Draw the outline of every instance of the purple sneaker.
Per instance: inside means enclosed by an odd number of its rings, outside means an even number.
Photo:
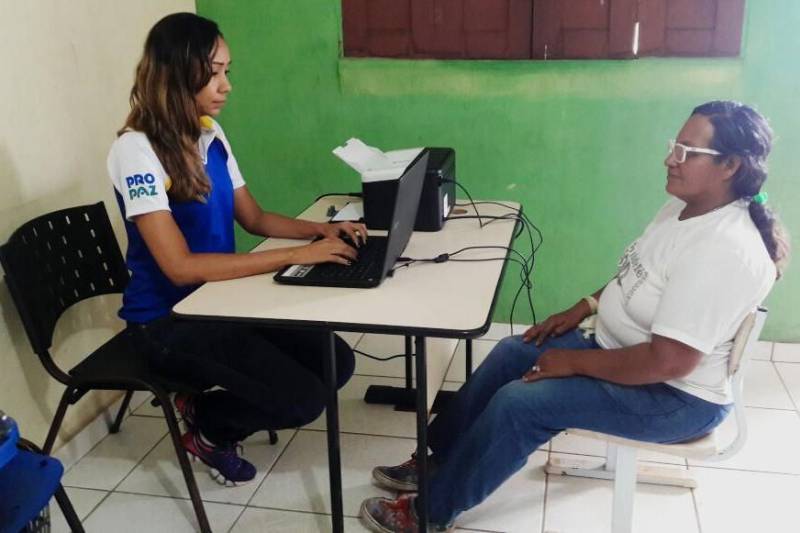
[[[220,484],[226,486],[235,486],[247,483],[255,478],[256,470],[254,465],[239,456],[237,452],[238,445],[216,446],[206,444],[195,432],[190,430],[181,437],[183,445],[193,460],[199,460],[209,467],[211,477]]]

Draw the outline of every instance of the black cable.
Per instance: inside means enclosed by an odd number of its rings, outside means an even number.
[[[533,321],[536,324],[536,315],[531,293],[532,284],[530,280],[535,262],[535,253],[543,243],[543,236],[541,231],[522,210],[522,206],[516,207],[501,202],[489,201],[482,201],[476,202],[468,195],[471,204],[455,204],[456,206],[463,207],[471,206],[478,214],[477,205],[481,204],[502,206],[510,210],[512,212],[499,216],[478,215],[478,218],[492,218],[487,224],[499,219],[514,219],[523,226],[514,236],[515,241],[522,232],[527,230],[531,253],[525,262],[525,267],[521,269],[520,276],[521,283],[512,301],[510,316],[510,326],[513,335],[513,316],[519,296],[523,288],[527,288],[526,294]],[[476,218],[472,216],[450,216],[447,220],[463,218]],[[534,230],[539,238],[536,244],[533,236]]]
[[[513,316],[516,303],[523,288],[527,288],[528,299],[532,316],[535,324],[535,313],[530,292],[532,285],[530,281],[531,272],[529,271],[526,259],[520,252],[512,248],[501,246],[473,246],[471,247],[466,247],[449,254],[441,254],[435,258],[429,258],[421,259],[417,258],[399,257],[397,261],[405,261],[405,263],[394,268],[392,272],[400,268],[407,267],[414,263],[421,262],[429,262],[440,263],[448,261],[459,262],[474,262],[503,261],[507,260],[520,265],[521,269],[520,274],[521,283],[512,302],[512,307],[510,315],[512,332],[513,334]],[[471,249],[503,249],[518,255],[523,259],[518,259],[514,257],[478,258],[472,259],[461,259],[451,257],[454,255]]]
[[[521,284],[512,302],[511,315],[512,319],[516,303],[523,287],[527,288],[526,294],[531,315],[534,323],[536,322],[536,317],[535,308],[532,301],[530,276],[532,275],[535,259],[535,253],[542,241],[541,238],[538,245],[534,245],[533,234],[530,227],[532,225],[526,218],[522,218],[519,211],[507,205],[496,202],[486,202],[507,207],[514,212],[505,215],[497,216],[482,215],[486,218],[492,218],[489,223],[499,219],[507,219],[516,220],[522,224],[519,232],[514,237],[515,240],[522,231],[527,230],[531,252],[529,258],[524,258],[521,253],[516,252],[525,259],[526,268],[521,271]],[[468,218],[476,218],[473,216],[468,216],[449,217],[449,219]]]
[[[531,285],[529,277],[532,273],[535,260],[535,253],[543,242],[543,237],[540,230],[530,220],[527,214],[523,214],[521,206],[518,208],[499,202],[487,201],[477,202],[483,204],[498,205],[509,209],[513,212],[497,218],[508,218],[509,215],[523,222],[524,228],[528,231],[529,243],[531,251],[527,275],[529,278],[521,281],[528,287],[527,296],[528,302],[534,323],[536,322],[536,316],[530,292]],[[513,313],[521,288],[517,292],[512,303],[511,316],[513,319]],[[532,232],[531,227],[537,232],[539,239],[539,243],[535,245]],[[511,320],[511,326],[513,334],[513,320]]]
[[[391,356],[383,358],[368,354],[362,351],[353,348],[353,351],[364,356],[374,360],[381,361],[387,361],[398,358],[402,357],[406,357],[406,353]],[[409,355],[413,356],[416,354],[411,354]]]
[[[441,183],[453,183],[458,187],[466,194],[470,201],[479,221],[479,227],[483,228],[484,224],[478,211],[476,204],[467,189],[460,183],[453,179],[446,179],[442,178]]]
[[[516,217],[515,213],[508,213],[508,214],[499,216],[485,215],[478,216],[474,215],[466,215],[450,216],[445,219],[448,220],[471,219],[489,219],[489,222],[484,223],[484,227],[498,220],[516,220],[523,223],[515,230],[512,240],[514,240],[519,237],[523,230],[524,221]]]
[[[494,205],[504,207],[514,212],[524,219],[537,233],[540,242],[537,244],[536,249],[543,244],[543,237],[541,231],[530,219],[527,214],[522,211],[522,205],[518,208],[501,202],[493,201],[480,201],[476,202],[472,202],[473,209],[477,205]],[[455,204],[455,206],[462,207],[466,207],[471,204]]]
[[[317,197],[316,201],[331,196],[345,196],[362,198],[364,194],[360,191],[355,192],[332,192],[323,194]]]

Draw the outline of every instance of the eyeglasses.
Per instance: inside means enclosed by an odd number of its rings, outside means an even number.
[[[674,140],[669,140],[668,145],[668,157],[672,155],[677,163],[684,163],[689,153],[697,153],[713,155],[722,155],[721,152],[712,149],[693,147],[678,143]]]

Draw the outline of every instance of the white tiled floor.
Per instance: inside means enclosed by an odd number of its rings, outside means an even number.
[[[700,484],[696,490],[640,485],[637,490],[635,532],[726,533],[761,531],[776,533],[800,531],[800,508],[796,503],[800,484],[800,345],[760,342],[745,383],[749,438],[741,453],[726,463],[687,463]],[[194,513],[159,409],[144,401],[123,424],[121,433],[107,437],[67,471],[63,481],[87,532],[130,531],[166,532],[195,531]],[[279,444],[270,446],[261,432],[246,441],[245,456],[256,464],[260,474],[253,483],[234,488],[222,488],[207,477],[204,467],[195,465],[196,478],[214,531],[242,533],[330,531],[330,510],[324,416],[304,428],[279,432]],[[602,443],[563,434],[531,456],[527,465],[481,505],[462,514],[456,523],[463,531],[565,533],[609,532],[612,485],[606,481],[544,475],[542,468],[550,454],[602,456],[606,448]],[[415,446],[415,419],[412,413],[395,412],[391,407],[366,404],[361,400],[368,384],[403,384],[403,359],[383,364],[358,355],[356,375],[339,394],[345,526],[347,532],[366,531],[356,518],[359,503],[365,496],[387,494],[370,483],[370,469],[376,464],[393,464],[404,460]],[[373,335],[346,334],[345,339],[360,350],[382,357],[403,352],[402,338]],[[474,342],[474,361],[477,366],[509,327],[495,323],[485,338]],[[464,379],[463,343],[459,343],[443,388],[454,391]],[[642,459],[687,468],[685,460],[658,454],[642,454]],[[56,504],[52,508],[54,532],[67,531]]]

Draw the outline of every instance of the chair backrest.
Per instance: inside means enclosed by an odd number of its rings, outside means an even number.
[[[733,414],[736,420],[737,432],[735,438],[726,446],[718,450],[717,455],[709,459],[716,461],[725,460],[736,454],[744,446],[748,433],[743,394],[744,370],[762,330],[768,313],[767,309],[759,306],[755,311],[749,314],[741,324],[734,339],[734,344],[731,350],[728,363],[728,373],[730,377],[734,404]]]
[[[758,307],[756,310],[748,315],[741,324],[735,336],[728,363],[728,375],[732,377],[736,376],[740,369],[752,353],[756,342],[757,342],[764,325],[768,311],[765,307]]]
[[[80,301],[98,295],[122,292],[129,278],[127,269],[103,203],[99,203],[60,210],[38,217],[24,224],[13,233],[6,244],[0,246],[0,262],[4,269],[6,282],[34,351],[41,356],[47,354],[52,342],[53,333],[57,320],[67,308]]]

